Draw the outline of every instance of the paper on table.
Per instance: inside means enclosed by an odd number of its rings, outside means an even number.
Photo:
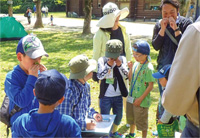
[[[99,122],[96,122],[96,128],[93,130],[86,130],[81,132],[92,132],[105,133],[109,133],[111,129],[113,123],[116,116],[117,115],[102,115],[103,118],[108,118],[111,120],[108,122],[101,122],[103,121]],[[92,121],[90,120],[92,119],[87,119],[87,121],[86,122]]]

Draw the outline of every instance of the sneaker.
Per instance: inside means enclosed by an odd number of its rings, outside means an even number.
[[[112,134],[111,132],[110,137],[115,138],[125,138],[125,136],[117,132],[113,133]]]
[[[131,134],[126,135],[126,137],[124,138],[134,138],[135,134],[134,132],[134,135],[129,135]]]
[[[157,130],[151,133],[153,134],[151,135],[158,136],[158,131]]]

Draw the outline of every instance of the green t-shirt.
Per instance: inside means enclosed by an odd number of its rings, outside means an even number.
[[[140,64],[139,62],[135,62],[137,63],[134,63],[133,67],[132,71],[133,69],[134,78],[132,75],[131,85],[129,93],[130,96],[131,94],[131,89],[133,89],[132,96],[135,100],[135,98],[139,98],[145,91],[148,86],[149,82],[155,82],[155,77],[154,79],[152,75],[154,70],[154,69],[152,64],[149,62],[145,64]],[[151,102],[150,93],[143,99],[143,100],[140,105],[142,107],[150,107]],[[134,81],[135,83],[134,87],[133,88]],[[137,80],[136,78],[137,76]]]

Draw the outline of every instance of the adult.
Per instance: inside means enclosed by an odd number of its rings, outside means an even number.
[[[119,23],[119,20],[121,20],[127,17],[129,13],[129,12],[128,8],[124,8],[121,10],[119,10],[117,5],[115,3],[109,2],[103,8],[103,17],[98,21],[97,26],[98,27],[99,27],[98,31],[95,34],[93,38],[93,60],[94,58],[97,62],[99,58],[105,56],[106,42],[111,39],[119,39],[123,44],[123,49],[121,55],[126,57],[127,61],[130,61],[131,59],[131,54],[132,52],[131,47],[130,38],[127,32],[126,33],[126,28]]]
[[[45,10],[46,10],[44,6],[43,6],[41,10],[42,12],[42,17],[45,16]]]
[[[198,89],[200,88],[200,38],[200,18],[199,18],[196,23],[193,24],[188,27],[183,35],[181,39],[170,71],[169,78],[165,91],[162,98],[162,103],[166,110],[175,115],[182,115],[186,114],[187,118],[186,126],[183,131],[181,137],[199,137],[199,116],[198,107],[199,97],[197,93],[199,93]]]
[[[34,17],[35,17],[36,11],[36,5],[34,5],[33,9],[34,13]]]
[[[126,31],[126,28],[119,23],[119,20],[121,20],[127,17],[129,13],[129,9],[127,7],[120,10],[116,4],[111,2],[108,2],[103,8],[103,17],[98,21],[97,26],[98,27],[99,27],[98,31],[95,34],[93,38],[93,59],[95,59],[98,63],[98,59],[101,57],[105,56],[106,46],[106,42],[111,39],[117,39],[121,41],[123,45],[121,56],[125,56],[127,61],[131,61],[132,57],[132,51],[131,46],[130,37]],[[98,81],[96,74],[97,69],[93,74],[93,80]],[[126,109],[126,100],[123,96],[123,101],[124,109]],[[128,90],[128,80],[125,80],[125,83]]]
[[[157,58],[157,69],[160,70],[163,66],[167,64],[171,64],[174,58],[178,45],[179,42],[184,32],[188,25],[189,25],[193,22],[191,20],[184,17],[180,16],[179,11],[179,4],[178,0],[162,0],[160,6],[162,14],[162,19],[158,22],[156,24],[154,28],[153,36],[152,40],[152,44],[155,50],[160,52]],[[159,86],[160,93],[162,96],[162,89],[160,84],[158,82]]]
[[[49,7],[45,6],[45,17],[48,17],[48,8]]]

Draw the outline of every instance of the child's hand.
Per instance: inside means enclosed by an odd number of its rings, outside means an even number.
[[[128,68],[131,69],[132,69],[133,65],[132,61],[128,61]]]
[[[110,58],[108,58],[110,59],[106,62],[111,66],[114,64],[115,60],[116,59]]]
[[[102,115],[98,113],[96,113],[92,116],[94,116],[95,121],[98,121],[96,122],[102,121]]]
[[[40,72],[46,71],[48,69],[42,64],[40,64],[40,69],[39,67]]]
[[[115,61],[117,66],[119,66],[117,67],[121,66],[122,63],[121,60],[120,61],[118,57]]]
[[[95,121],[94,123],[92,119],[91,122],[92,123],[88,123],[87,122],[86,127],[87,130],[91,130],[95,129],[96,126]]]
[[[37,65],[33,65],[33,66],[29,68],[28,73],[30,75],[34,75],[32,76],[38,77],[38,71],[40,67],[40,65],[36,64]]]
[[[142,99],[141,98],[138,98],[134,101],[133,105],[137,106],[141,106],[140,105],[142,101]]]
[[[159,124],[163,124],[163,123],[159,118],[158,122]]]

